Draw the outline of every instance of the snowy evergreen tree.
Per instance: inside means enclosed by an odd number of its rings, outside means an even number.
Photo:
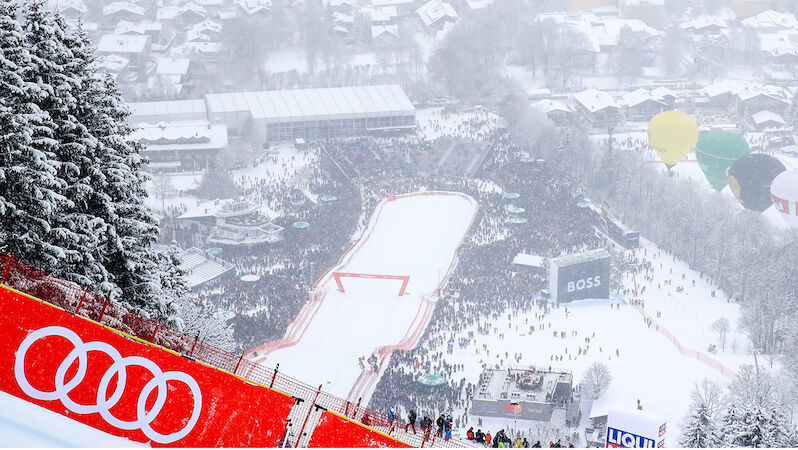
[[[46,237],[61,231],[53,228],[50,219],[72,203],[63,195],[67,185],[58,175],[60,167],[55,155],[57,144],[53,138],[55,125],[47,112],[41,110],[36,103],[42,94],[40,86],[31,80],[31,59],[22,28],[16,19],[17,9],[15,3],[9,0],[1,0],[0,5],[0,248],[46,271],[56,272],[65,255],[65,251]]]
[[[53,151],[58,162],[57,173],[67,184],[63,193],[71,202],[50,218],[53,227],[45,239],[63,250],[63,256],[55,273],[61,277],[95,289],[108,282],[108,274],[101,260],[100,239],[107,229],[107,225],[103,219],[92,214],[89,201],[93,195],[96,179],[103,177],[94,164],[93,150],[96,146],[96,140],[76,118],[79,108],[77,94],[82,88],[86,62],[75,56],[65,44],[65,23],[61,17],[50,13],[39,0],[26,5],[24,13],[25,40],[31,56],[29,78],[39,86],[37,103],[41,109],[49,113],[55,125],[53,138],[56,142]]]
[[[779,399],[775,398],[772,380],[768,374],[759,372],[749,365],[741,366],[738,377],[729,389],[732,400],[724,416],[722,427],[723,445],[731,447],[793,447],[796,443],[795,430],[784,412],[784,408]]]
[[[720,407],[721,387],[705,378],[701,383],[696,385],[691,395],[692,403],[686,419],[682,436],[679,442],[680,446],[688,448],[705,448],[718,447],[722,442],[717,431],[717,414]]]
[[[139,155],[143,145],[129,137],[134,129],[125,121],[130,113],[112,79],[107,75],[103,76],[89,68],[84,81],[86,86],[79,96],[80,102],[84,107],[79,118],[98,141],[95,163],[104,177],[102,195],[96,198],[95,213],[111,225],[101,244],[103,249],[103,261],[113,281],[121,291],[121,300],[129,305],[154,314],[160,318],[168,318],[173,312],[170,302],[174,298],[164,294],[158,275],[159,262],[153,248],[158,236],[158,228],[155,218],[143,202],[147,195],[145,184],[150,177],[141,168],[146,161]],[[82,29],[78,27],[67,32],[67,43],[74,54],[80,54],[84,60],[94,60],[92,45]]]
[[[686,448],[711,448],[717,446],[717,432],[711,412],[706,404],[699,404],[688,417],[686,425],[681,439],[679,445]]]

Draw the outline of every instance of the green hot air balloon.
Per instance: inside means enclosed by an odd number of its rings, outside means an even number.
[[[714,189],[721,191],[728,183],[728,170],[737,159],[750,153],[750,148],[748,144],[741,136],[722,130],[714,130],[700,136],[696,145],[696,157],[703,172]]]

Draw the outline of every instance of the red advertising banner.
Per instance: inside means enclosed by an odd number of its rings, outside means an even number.
[[[275,447],[285,431],[287,418],[295,401],[290,396],[249,382],[159,347],[142,343],[91,321],[0,286],[0,390],[108,433],[155,446],[206,447]]]
[[[312,448],[374,448],[378,447],[387,448],[411,448],[411,446],[384,434],[348,420],[336,414],[325,412],[321,415],[320,420],[313,433],[311,441],[307,447]]]

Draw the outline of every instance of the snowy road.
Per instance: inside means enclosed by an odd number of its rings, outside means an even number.
[[[318,288],[326,292],[326,297],[318,304],[306,308],[289,328],[284,341],[288,345],[263,356],[263,349],[256,360],[270,366],[280,363],[280,371],[313,385],[322,385],[325,391],[346,398],[356,383],[364,383],[358,358],[363,356],[367,358],[379,348],[413,341],[425,327],[434,304],[428,298],[433,296],[454,263],[456,250],[468,230],[478,205],[473,199],[461,194],[438,193],[431,195],[409,195],[381,203],[370,222],[364,236],[320,282]],[[331,275],[333,271],[370,274],[410,276],[405,296],[398,296],[401,281],[347,278],[343,280],[345,292],[338,292]],[[362,393],[365,403],[371,393],[368,385]],[[372,380],[377,374],[368,374]]]

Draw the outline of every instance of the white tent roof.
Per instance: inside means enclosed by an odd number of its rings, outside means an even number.
[[[129,104],[133,113],[131,117],[131,121],[135,122],[136,116],[143,116],[164,115],[166,114],[175,115],[196,113],[207,114],[204,100],[178,100],[174,101],[142,102]]]
[[[785,126],[785,122],[782,116],[774,112],[768,110],[764,110],[750,115],[756,126],[769,122],[775,122]]]
[[[250,112],[253,119],[264,119],[270,121],[292,121],[297,119],[318,118],[332,118],[346,116],[364,117],[383,114],[388,115],[410,114],[416,111],[410,100],[398,85],[380,85],[378,86],[367,86],[307,89],[210,94],[206,95],[209,111],[217,113]]]
[[[514,264],[523,265],[525,266],[543,268],[543,258],[539,256],[530,254],[518,253],[514,258],[512,262]]]

